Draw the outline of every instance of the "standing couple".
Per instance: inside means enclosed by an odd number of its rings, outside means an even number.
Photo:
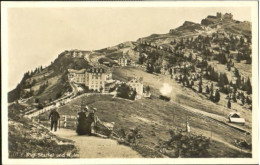
[[[92,133],[92,126],[93,128],[93,132],[96,133],[97,122],[99,122],[99,120],[95,113],[98,110],[95,108],[91,108],[91,110],[90,111],[87,105],[80,113],[79,111],[77,118],[78,122],[76,131],[78,135],[91,135]],[[86,113],[86,112],[89,112],[87,116]]]

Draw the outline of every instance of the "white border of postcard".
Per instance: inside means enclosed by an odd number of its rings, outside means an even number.
[[[258,164],[258,110],[258,39],[258,1],[182,1],[149,1],[151,2],[146,1],[112,2],[79,2],[73,2],[69,1],[65,2],[1,2],[1,23],[2,63],[2,98],[1,102],[2,108],[2,155],[2,160],[3,164]],[[8,31],[7,22],[7,8],[20,8],[27,7],[31,8],[38,7],[45,7],[43,8],[52,7],[60,8],[83,7],[251,7],[252,29],[252,36],[253,60],[252,66],[253,98],[253,107],[252,122],[253,128],[252,133],[253,142],[252,158],[182,158],[178,159],[172,158],[160,158],[152,159],[148,158],[134,159],[109,159],[105,158],[99,159],[8,159],[8,130],[7,99],[7,86],[8,62],[7,58],[8,54],[7,49],[7,29]]]

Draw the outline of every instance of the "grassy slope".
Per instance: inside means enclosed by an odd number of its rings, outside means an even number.
[[[230,145],[234,145],[234,140],[237,138],[244,138],[244,136],[230,128],[217,125],[216,123],[205,120],[198,116],[184,110],[180,107],[173,103],[163,101],[158,99],[159,91],[158,89],[162,86],[162,82],[168,82],[167,79],[154,75],[146,73],[139,69],[126,67],[128,68],[119,68],[114,70],[114,79],[118,79],[126,81],[128,76],[132,76],[133,74],[144,77],[144,84],[150,86],[153,95],[153,99],[144,99],[133,102],[124,100],[119,100],[110,96],[96,96],[84,97],[83,103],[98,108],[98,115],[102,121],[112,122],[112,121],[116,122],[115,130],[119,130],[123,128],[127,129],[138,125],[142,127],[143,134],[145,135],[145,140],[141,140],[141,143],[150,146],[155,147],[158,142],[159,138],[166,139],[169,137],[168,133],[168,129],[173,128],[180,128],[185,129],[185,125],[186,117],[188,117],[191,125],[192,132],[198,134],[202,134],[209,137],[211,129],[212,127],[213,139],[219,142],[211,144],[211,154],[218,157],[229,156],[234,158],[238,151],[223,145],[223,143],[227,143]],[[173,90],[171,96],[173,100],[182,104],[214,114],[223,115],[223,113],[220,109],[221,106],[215,104],[198,95],[190,90],[182,87],[171,79]],[[80,109],[82,99],[78,99],[67,105],[59,109],[60,114],[64,114],[75,115]],[[216,151],[219,147],[227,148],[221,153]],[[245,138],[250,141],[250,136]],[[224,112],[225,116],[229,112]]]
[[[226,106],[226,102],[224,101],[224,97],[222,94],[220,103],[216,104],[212,102],[207,100],[207,99],[204,95],[196,93],[190,89],[182,87],[183,86],[179,84],[174,80],[172,80],[167,76],[160,75],[158,76],[144,72],[142,69],[136,68],[126,67],[124,68],[115,69],[113,75],[114,79],[117,79],[125,81],[125,79],[126,81],[128,76],[143,76],[144,78],[144,85],[148,85],[153,88],[152,94],[159,95],[159,90],[163,85],[161,84],[166,83],[170,84],[173,88],[173,89],[169,96],[171,96],[173,101],[183,104],[187,105],[194,108],[198,108],[206,112],[218,115],[223,116],[223,110],[224,112],[224,117],[226,117],[230,112],[235,110],[230,110],[223,107]],[[250,122],[251,124],[251,111],[245,110],[246,109],[237,108],[237,110],[242,113],[240,114],[246,115],[245,117],[248,122],[249,126],[251,127]]]
[[[239,137],[240,135],[228,128],[221,127],[214,123],[201,119],[201,118],[186,111],[172,103],[163,101],[156,98],[150,99],[144,99],[133,102],[119,99],[103,95],[97,95],[95,96],[83,97],[83,104],[95,107],[98,109],[97,115],[102,121],[111,122],[115,122],[115,131],[118,132],[122,128],[129,131],[130,128],[134,128],[139,125],[144,138],[138,140],[138,143],[154,148],[158,145],[159,139],[167,140],[169,136],[168,130],[174,128],[185,129],[185,125],[186,117],[190,118],[189,119],[192,132],[196,134],[200,134],[209,137],[211,128],[213,133],[213,139],[220,140],[230,144],[233,144],[235,138]],[[213,141],[210,148],[211,155],[215,157],[234,157],[239,156],[238,151],[228,147],[221,143]],[[82,99],[78,99],[62,107],[58,110],[60,114],[76,115],[80,108]],[[247,157],[251,154],[243,154],[243,157]],[[222,152],[217,151],[220,147],[224,151]]]

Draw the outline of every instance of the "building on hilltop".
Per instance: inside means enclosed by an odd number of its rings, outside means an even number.
[[[92,68],[87,70],[85,69],[80,70],[68,69],[69,73],[69,75],[68,76],[70,80],[76,83],[84,85],[90,90],[98,91],[101,92],[105,92],[105,85],[106,81],[112,79],[112,74],[111,72],[100,67],[94,67]]]
[[[71,50],[67,51],[69,50],[65,51],[65,52],[67,56],[70,56],[74,58],[84,58],[84,57],[87,52],[87,51],[80,50],[74,49],[75,50]]]
[[[217,12],[216,15],[217,18],[223,20],[221,19],[228,20],[232,20],[233,19],[233,15],[230,13],[225,13],[224,16],[221,12]]]
[[[210,26],[215,25],[213,26],[221,25],[221,22],[224,21],[228,21],[233,20],[233,15],[231,13],[227,13],[223,14],[221,12],[217,12],[215,16],[211,15],[209,15],[204,19],[202,19],[201,24],[202,25],[206,26]],[[217,27],[213,27],[211,28],[215,28]]]
[[[223,17],[223,19],[230,20],[234,19],[233,18],[233,15],[230,13],[225,13]]]
[[[216,16],[218,17],[216,18],[222,19],[223,17],[223,16],[221,12],[217,12]]]
[[[71,53],[72,57],[76,58],[80,58],[84,57],[83,51],[77,50],[72,50]]]

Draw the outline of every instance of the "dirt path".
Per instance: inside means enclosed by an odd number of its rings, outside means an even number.
[[[78,149],[79,147],[79,152],[80,158],[141,158],[141,155],[136,152],[129,147],[122,145],[120,145],[114,140],[103,138],[92,136],[78,136],[74,130],[65,129],[61,129],[54,133],[55,134],[61,137],[75,141],[75,144]]]

